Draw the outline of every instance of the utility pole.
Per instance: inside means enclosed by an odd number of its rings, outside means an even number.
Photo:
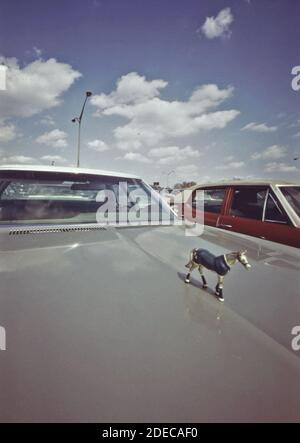
[[[81,138],[81,123],[85,107],[88,98],[92,96],[92,92],[88,91],[87,90],[86,95],[81,112],[79,116],[80,117],[74,117],[72,120],[73,123],[78,123],[78,137],[77,156],[77,167],[81,166],[80,165],[80,156]]]

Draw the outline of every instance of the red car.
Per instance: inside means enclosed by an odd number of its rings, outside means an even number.
[[[199,209],[199,202],[204,203],[204,224],[249,235],[281,243],[300,248],[300,182],[295,183],[282,181],[235,181],[212,184],[200,185],[185,191],[184,206],[178,197],[175,202],[177,209],[182,216],[189,219],[203,220],[203,215]]]

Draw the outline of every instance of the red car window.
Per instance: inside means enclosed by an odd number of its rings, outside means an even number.
[[[279,188],[291,206],[299,217],[300,217],[300,186],[283,186]]]
[[[262,220],[265,200],[267,193],[267,188],[245,187],[241,187],[239,188],[235,188],[234,191],[230,211],[230,215],[233,216],[247,218],[257,220]]]
[[[267,200],[266,206],[265,213],[264,221],[269,222],[267,221],[271,222],[287,224],[289,223],[288,217],[280,207],[275,198],[269,193]]]
[[[204,200],[204,211],[207,212],[215,213],[219,214],[221,211],[223,203],[225,192],[225,188],[212,188],[210,189],[200,189],[193,193],[192,206],[196,208],[197,201]]]

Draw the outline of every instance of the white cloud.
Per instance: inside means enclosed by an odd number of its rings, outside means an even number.
[[[156,157],[161,157],[170,156],[175,155],[173,156],[180,155],[184,155],[194,157],[199,157],[200,153],[196,150],[194,149],[190,146],[186,146],[185,148],[181,148],[177,146],[170,146],[168,147],[154,148],[149,151],[149,156]]]
[[[143,146],[153,147],[167,139],[194,135],[204,130],[219,129],[223,128],[240,113],[236,110],[229,110],[208,112],[218,107],[224,101],[232,96],[233,88],[220,89],[214,84],[203,85],[195,89],[187,101],[172,101],[164,100],[159,97],[160,90],[166,86],[167,82],[160,80],[149,81],[135,73],[130,73],[118,81],[116,90],[107,95],[103,94],[94,96],[91,101],[93,105],[97,107],[97,114],[100,115],[124,117],[127,121],[123,126],[118,126],[114,131],[117,147],[124,150],[140,150]],[[124,87],[128,84],[132,94]]]
[[[241,161],[235,161],[222,165],[220,165],[216,166],[216,169],[220,170],[237,169],[241,168],[245,166],[245,162]]]
[[[42,49],[37,47],[38,46],[33,46],[30,50],[26,50],[26,55],[30,57],[34,57],[40,59],[43,53],[43,51]]]
[[[201,30],[206,37],[210,39],[221,37],[230,37],[231,33],[230,29],[229,29],[234,19],[230,8],[224,8],[218,13],[216,17],[210,16],[212,17],[207,17],[204,23],[201,28]]]
[[[40,58],[43,52],[43,50],[35,46],[34,45],[33,50],[34,54],[39,58],[39,56]]]
[[[88,147],[93,150],[99,152],[103,152],[109,149],[107,144],[103,141],[99,139],[96,139],[87,143]]]
[[[127,152],[123,158],[125,159],[125,160],[141,162],[142,163],[150,163],[153,161],[151,160],[145,156],[139,153],[133,152],[128,152],[128,154]]]
[[[8,66],[7,73],[7,89],[1,93],[0,110],[0,119],[4,120],[11,117],[30,117],[44,110],[51,108],[60,104],[62,94],[69,89],[75,80],[82,75],[73,69],[70,65],[58,62],[53,58],[46,60],[38,59],[23,67],[19,66],[17,58],[7,58],[0,56],[0,63],[2,62]]]
[[[55,122],[52,116],[48,115],[44,116],[40,121],[41,124],[48,126],[54,126],[55,124]]]
[[[299,127],[300,125],[300,119],[297,119],[296,122],[289,125],[290,128],[297,127]]]
[[[96,95],[91,98],[91,103],[96,106],[100,110],[104,110],[115,106],[135,104],[144,102],[159,95],[159,90],[167,86],[167,82],[160,80],[147,81],[145,77],[140,75],[135,72],[132,72],[123,76],[118,80],[116,90],[112,92],[108,95],[104,94]]]
[[[252,154],[251,159],[256,160],[261,159],[265,160],[272,159],[279,159],[285,157],[287,153],[287,151],[285,147],[278,145],[273,145],[260,152],[256,152]]]
[[[264,170],[267,172],[295,172],[300,170],[295,166],[289,165],[288,165],[284,163],[270,162],[269,164],[268,162]]]
[[[199,170],[197,166],[193,164],[189,164],[185,165],[181,165],[175,168],[175,172],[177,176],[180,180],[186,180],[188,181],[195,180],[199,179]]]
[[[300,132],[299,132],[295,134],[294,133],[293,138],[300,138]]]
[[[143,145],[141,141],[139,140],[135,140],[129,139],[128,141],[120,139],[117,143],[117,147],[122,150],[125,151],[135,151],[140,149]]]
[[[67,133],[58,129],[54,129],[54,130],[45,133],[36,138],[36,142],[48,146],[56,148],[62,148],[67,146],[67,140],[66,142],[67,134]]]
[[[183,148],[176,146],[168,146],[170,147],[152,148],[148,153],[149,156],[158,159],[157,164],[162,165],[174,164],[185,161],[186,159],[195,158],[199,158],[201,154],[198,150],[192,148],[191,146],[187,146]]]
[[[46,162],[65,163],[67,160],[65,158],[58,155],[46,155],[41,157],[41,160]]]
[[[0,142],[8,142],[14,140],[17,136],[17,134],[15,126],[12,124],[8,124],[10,125],[6,125],[0,126]]]
[[[241,129],[242,131],[246,130],[256,132],[273,132],[277,130],[277,127],[275,126],[269,126],[265,123],[261,123],[261,124],[254,122],[252,122],[248,124]]]
[[[297,128],[295,129],[299,131],[300,123],[300,119],[298,119],[293,123],[291,123],[286,126],[289,128]],[[294,135],[292,135],[292,137],[296,137],[300,136],[297,134],[300,134],[300,132],[299,132]]]
[[[35,159],[31,157],[20,155],[14,155],[10,156],[7,156],[1,157],[1,163],[12,164],[22,164],[35,163]]]

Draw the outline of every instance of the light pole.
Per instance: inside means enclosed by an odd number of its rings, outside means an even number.
[[[88,91],[87,90],[86,95],[81,112],[79,116],[72,119],[73,124],[74,123],[78,123],[78,140],[77,159],[77,167],[81,166],[80,165],[80,151],[81,127],[81,123],[85,107],[87,100],[92,94],[92,92]]]
[[[174,172],[176,171],[173,170],[169,171],[167,174],[166,172],[167,178],[167,188],[169,188],[169,177],[172,173],[176,173]]]

